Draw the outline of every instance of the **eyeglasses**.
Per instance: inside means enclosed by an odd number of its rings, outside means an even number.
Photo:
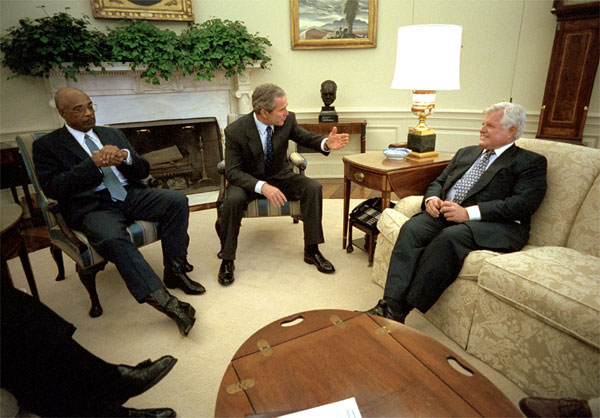
[[[93,103],[91,103],[85,106],[78,106],[71,110],[65,109],[61,110],[64,112],[69,112],[80,115],[86,112],[87,111],[95,112],[99,109],[98,108],[97,104]]]

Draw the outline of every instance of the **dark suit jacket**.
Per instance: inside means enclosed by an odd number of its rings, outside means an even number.
[[[225,130],[226,143],[225,156],[227,177],[230,183],[241,187],[250,192],[254,192],[254,188],[258,180],[267,181],[271,178],[284,178],[293,175],[293,168],[287,157],[288,140],[292,140],[305,147],[314,149],[326,155],[321,149],[321,143],[324,136],[307,131],[298,125],[294,113],[290,111],[283,126],[275,126],[272,138],[274,150],[274,157],[271,171],[265,172],[264,154],[259,134],[252,113],[245,115],[228,126]]]
[[[61,207],[61,212],[69,224],[76,225],[81,216],[92,211],[100,205],[100,199],[94,190],[102,181],[103,175],[86,152],[64,126],[40,138],[33,143],[33,159],[36,173],[42,189],[47,196],[58,201]],[[133,162],[130,166],[124,163],[117,167],[132,187],[146,187],[139,181],[149,176],[149,163],[137,154],[122,132],[113,128],[101,127],[93,127],[94,131],[104,145],[114,145],[122,149],[128,149]]]
[[[476,243],[482,247],[515,250],[522,248],[528,240],[531,217],[543,200],[546,190],[546,172],[547,162],[544,156],[513,145],[498,157],[488,168],[469,192],[461,206],[466,207],[478,204],[481,212],[481,221],[470,221],[465,223],[471,228]],[[437,196],[444,200],[449,190],[473,164],[483,150],[480,146],[471,146],[460,149],[442,173],[427,189],[424,200],[432,196]]]

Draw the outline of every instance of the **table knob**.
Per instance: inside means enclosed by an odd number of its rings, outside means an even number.
[[[362,182],[363,181],[365,177],[364,173],[360,172],[358,172],[354,174],[355,179],[360,182]]]

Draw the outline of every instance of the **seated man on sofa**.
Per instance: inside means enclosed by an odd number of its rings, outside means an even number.
[[[409,312],[415,307],[424,313],[434,304],[448,286],[456,279],[469,252],[479,249],[507,252],[520,250],[528,240],[531,217],[543,200],[546,190],[546,160],[543,156],[517,147],[514,142],[523,132],[526,117],[524,107],[503,101],[485,110],[480,134],[479,145],[466,147],[459,150],[439,177],[431,183],[425,193],[421,211],[402,226],[391,257],[383,299],[366,313],[382,316],[403,323]]]

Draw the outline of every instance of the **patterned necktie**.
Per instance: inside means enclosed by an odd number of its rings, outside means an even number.
[[[271,126],[267,126],[266,132],[267,132],[266,150],[265,163],[265,167],[267,171],[270,167],[273,161],[274,153],[272,139],[272,128]]]
[[[455,189],[455,194],[451,201],[461,204],[468,193],[475,183],[478,181],[482,174],[486,169],[490,158],[493,153],[493,150],[488,150],[483,155],[477,164],[467,173],[460,179],[456,183],[454,187]]]
[[[127,192],[116,175],[110,167],[100,167],[104,175],[103,182],[110,194],[114,201],[115,200],[124,201],[126,197]],[[99,150],[99,149],[91,138],[91,137],[86,134],[84,137],[85,144],[92,153]]]

